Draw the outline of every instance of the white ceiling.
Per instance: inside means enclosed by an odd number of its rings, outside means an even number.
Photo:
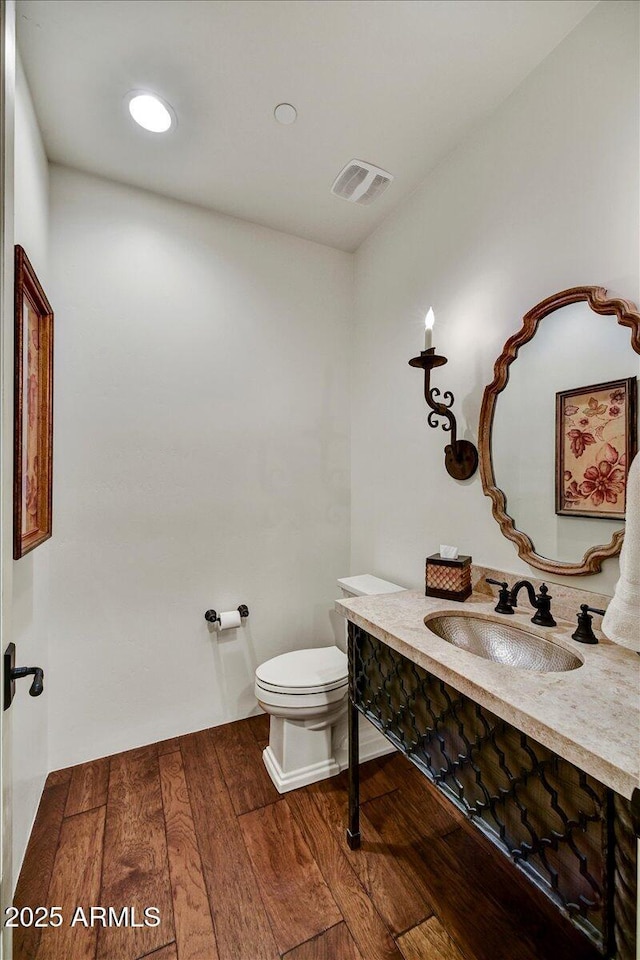
[[[428,172],[533,70],[596,4],[597,0],[19,0],[17,7],[19,44],[49,159],[346,250],[354,250],[387,214],[418,185]],[[390,171],[396,179],[375,205],[365,208],[334,197],[329,191],[335,175],[352,158],[367,160]],[[179,121],[176,130],[165,136],[149,134],[133,124],[122,99],[133,88],[157,92],[174,107]],[[295,104],[299,118],[293,126],[281,126],[273,118],[273,108],[281,101]]]

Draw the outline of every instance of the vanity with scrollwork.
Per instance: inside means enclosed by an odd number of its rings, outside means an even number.
[[[611,642],[595,625],[594,643],[573,640],[580,606],[603,608],[610,598],[553,583],[555,626],[535,625],[525,602],[507,616],[488,580],[517,580],[517,576],[473,567],[474,593],[463,603],[429,597],[416,591],[338,601],[335,608],[349,620],[349,845],[360,843],[358,721],[361,713],[510,858],[609,959],[636,960],[637,845],[640,817],[640,660],[632,645]],[[493,381],[485,390],[480,419],[479,445],[482,486],[502,531],[529,565],[552,575],[579,576],[598,573],[605,561],[619,553],[624,533],[624,474],[637,449],[636,382],[640,349],[640,315],[629,301],[608,298],[603,287],[577,287],[549,297],[528,312],[496,361]]]
[[[637,655],[601,637],[598,645],[580,645],[570,638],[576,624],[567,618],[576,601],[568,601],[555,628],[534,627],[524,609],[509,618],[507,633],[494,610],[496,598],[477,591],[464,603],[445,602],[411,591],[338,601],[335,608],[349,620],[350,746],[350,814],[348,841],[353,848],[359,846],[358,715],[363,714],[458,807],[593,941],[605,957],[635,960],[636,845],[631,798],[640,781]],[[488,660],[455,645],[442,629],[442,621],[453,616],[458,623],[484,623],[507,649],[516,631],[550,646],[553,657],[548,668]]]

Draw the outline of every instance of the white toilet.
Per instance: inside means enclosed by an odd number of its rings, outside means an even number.
[[[270,716],[269,744],[263,752],[264,763],[275,786],[282,793],[335,775],[347,766],[347,723],[348,667],[346,654],[336,646],[293,651],[273,658],[258,667],[255,676],[255,694],[259,704]],[[400,591],[405,588],[369,575],[337,580],[344,597],[380,594]],[[362,762],[392,751],[393,747],[365,718],[361,717],[360,757]]]

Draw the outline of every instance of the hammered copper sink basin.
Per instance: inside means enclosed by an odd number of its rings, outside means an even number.
[[[476,656],[523,670],[543,672],[556,672],[573,670],[582,666],[583,662],[579,656],[559,645],[516,626],[475,616],[455,613],[426,617],[424,621],[427,628],[442,639]]]

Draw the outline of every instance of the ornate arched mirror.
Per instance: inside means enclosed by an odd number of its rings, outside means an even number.
[[[604,559],[618,554],[623,540],[627,469],[637,448],[637,379],[640,367],[640,315],[632,302],[607,298],[605,288],[588,286],[568,289],[544,300],[524,315],[521,329],[507,341],[494,366],[494,380],[485,388],[480,417],[480,470],[484,493],[491,498],[493,514],[505,536],[516,544],[520,557],[538,569],[557,574],[580,575],[598,572]]]

